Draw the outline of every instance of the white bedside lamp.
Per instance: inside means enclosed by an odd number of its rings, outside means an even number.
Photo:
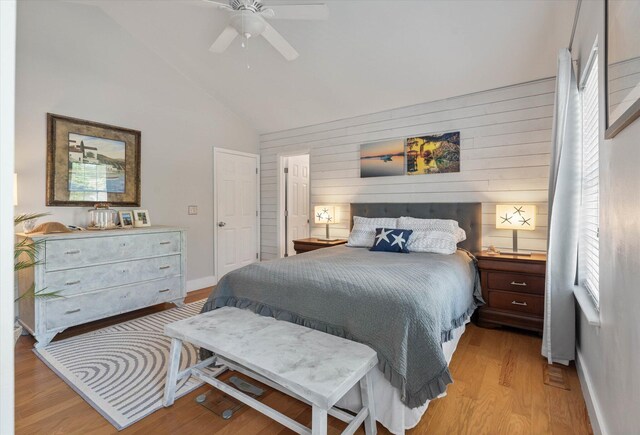
[[[531,231],[535,230],[536,224],[537,206],[524,204],[500,204],[496,206],[496,229],[509,229],[513,231],[513,252],[503,252],[503,254],[521,255],[526,256],[531,255],[531,253],[523,252],[518,252],[518,245],[517,234],[518,230]]]
[[[326,238],[319,240],[330,241],[334,241],[338,239],[330,239],[329,229],[329,225],[334,224],[339,222],[336,211],[334,206],[315,206],[314,209],[315,220],[313,221],[317,224],[326,224]]]

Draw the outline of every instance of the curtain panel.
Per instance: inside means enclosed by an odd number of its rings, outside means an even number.
[[[550,168],[548,210],[548,247],[545,290],[545,312],[542,353],[551,364],[555,362],[565,364],[575,359],[575,300],[573,294],[577,265],[581,184],[581,132],[580,99],[575,75],[572,65],[571,54],[568,49],[561,49],[558,56],[558,70],[556,86],[552,136],[552,146]]]

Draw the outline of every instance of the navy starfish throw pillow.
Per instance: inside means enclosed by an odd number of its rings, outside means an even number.
[[[396,252],[408,253],[407,242],[413,231],[404,229],[395,229],[377,228],[373,246],[370,250],[373,251]]]

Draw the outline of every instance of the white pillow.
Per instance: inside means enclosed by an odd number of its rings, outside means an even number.
[[[397,218],[369,218],[353,216],[354,225],[350,234],[349,235],[347,246],[354,247],[360,247],[371,248],[375,240],[375,234],[376,228],[397,229]]]
[[[407,249],[411,252],[427,252],[451,255],[457,251],[457,243],[467,238],[465,232],[459,228],[457,221],[452,220],[434,219],[420,219],[409,217],[400,217],[398,220],[398,228],[414,230],[407,243]]]

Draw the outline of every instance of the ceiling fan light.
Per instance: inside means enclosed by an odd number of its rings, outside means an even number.
[[[231,18],[231,25],[242,35],[247,39],[261,35],[264,31],[266,27],[266,24],[263,18],[255,14],[251,13],[239,12],[241,13],[234,14]]]

